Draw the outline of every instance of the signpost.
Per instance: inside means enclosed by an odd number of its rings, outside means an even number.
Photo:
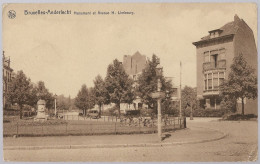
[[[160,62],[158,58],[157,60],[156,73],[157,79],[158,77],[157,84],[157,92],[152,93],[151,96],[152,98],[157,99],[158,113],[158,134],[159,140],[161,143],[162,137],[162,129],[161,124],[162,120],[161,115],[161,99],[165,97],[165,93],[161,91],[162,84],[160,79],[162,75],[162,69],[164,69],[160,66]]]

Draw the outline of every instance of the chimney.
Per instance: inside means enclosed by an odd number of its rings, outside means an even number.
[[[238,14],[235,14],[234,19],[235,23],[236,22],[240,21],[240,18],[236,15]]]

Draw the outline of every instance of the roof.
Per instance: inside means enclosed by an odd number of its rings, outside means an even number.
[[[211,32],[220,31],[220,33],[219,37],[225,36],[233,34],[237,34],[236,33],[238,29],[239,28],[238,23],[234,22],[233,20],[232,22],[230,22],[226,24],[220,28],[216,30],[208,31]],[[208,35],[206,36],[201,38],[201,40],[206,40],[210,39],[210,35]]]
[[[194,44],[194,45],[202,41],[205,41],[213,39],[220,38],[228,36],[235,35],[237,32],[240,26],[240,22],[242,22],[242,21],[236,14],[234,17],[234,21],[230,22],[219,28],[214,30],[209,31],[209,34],[206,36],[202,37],[200,41],[192,43]],[[210,38],[210,33],[213,32],[214,32],[217,31],[219,32],[219,36],[218,37]]]

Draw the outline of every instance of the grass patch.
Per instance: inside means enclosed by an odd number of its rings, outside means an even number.
[[[154,133],[158,130],[156,126],[151,127],[133,126],[128,126],[119,122],[114,122],[92,121],[84,120],[80,121],[74,120],[69,121],[59,120],[49,120],[44,122],[40,122],[31,120],[21,120],[17,122],[9,122],[3,124],[3,132],[4,137],[9,137],[14,135],[19,136],[25,136],[29,137],[38,136],[59,136],[78,135],[76,136],[85,135],[105,135],[109,134],[113,135],[118,134],[139,134],[144,133],[142,134]],[[177,129],[181,128],[179,124],[169,125],[162,127],[163,131],[168,131]]]

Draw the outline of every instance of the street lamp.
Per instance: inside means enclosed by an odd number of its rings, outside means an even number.
[[[161,114],[161,99],[165,97],[165,93],[161,92],[162,83],[161,82],[162,71],[163,69],[160,65],[160,61],[161,60],[157,59],[156,73],[157,81],[157,91],[153,93],[152,94],[152,98],[158,99],[157,100],[158,116],[158,133],[159,141],[163,140],[162,139],[162,134],[161,119],[162,121]]]

